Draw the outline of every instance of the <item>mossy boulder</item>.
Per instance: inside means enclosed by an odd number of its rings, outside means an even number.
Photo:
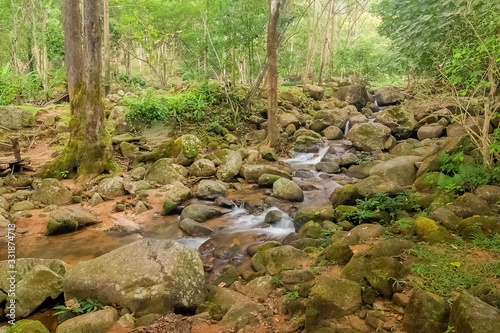
[[[187,134],[171,140],[167,142],[158,146],[148,158],[148,159],[153,161],[165,158],[173,158],[174,163],[186,166],[190,165],[201,150],[202,144],[200,140],[194,135]]]
[[[458,225],[458,230],[461,237],[468,240],[473,239],[474,235],[491,236],[495,234],[500,234],[500,221],[498,217],[488,216],[471,216],[473,217],[466,218],[460,221]]]
[[[415,219],[415,228],[417,235],[420,239],[430,243],[431,244],[449,242],[453,240],[453,238],[449,231],[445,228],[441,226],[435,221],[431,219],[424,217],[420,216]]]
[[[413,112],[407,108],[402,106],[390,106],[378,115],[376,121],[390,128],[392,133],[395,137],[399,139],[403,139],[407,138],[411,136],[415,127],[416,123]]]
[[[334,209],[329,205],[313,206],[305,205],[301,205],[297,210],[295,214],[294,221],[295,230],[298,231],[306,223],[310,221],[321,222],[326,220],[333,221],[335,220],[335,214]]]
[[[304,194],[302,190],[298,184],[291,180],[285,178],[281,178],[273,183],[273,195],[278,198],[283,199],[290,201],[297,202],[302,202],[304,199]]]
[[[303,88],[303,92],[308,96],[313,99],[318,101],[322,99],[324,96],[324,90],[323,88],[316,85],[306,84]]]
[[[13,212],[26,211],[34,209],[38,208],[37,207],[34,203],[28,200],[25,200],[11,204],[10,211]]]
[[[415,163],[422,161],[422,158],[417,156],[400,156],[392,159],[378,164],[371,168],[370,173],[372,175],[378,175],[384,180],[388,182],[394,182],[402,186],[407,186],[412,185],[416,178],[417,169]]]
[[[104,304],[116,304],[141,316],[153,313],[163,313],[178,308],[194,309],[204,301],[206,295],[203,266],[198,253],[176,242],[170,240],[150,239],[143,239],[114,250],[95,259],[81,262],[74,266],[66,275],[63,282],[63,287],[66,299],[77,297],[97,299]]]
[[[287,245],[272,248],[267,250],[259,251],[252,257],[251,262],[252,267],[257,271],[263,271],[269,274],[277,274],[284,270],[298,269],[306,266],[310,263],[310,259],[307,253],[292,246]]]
[[[180,216],[181,220],[187,218],[194,220],[198,222],[204,222],[211,219],[218,217],[226,213],[228,213],[232,210],[215,206],[211,206],[199,204],[193,204],[188,206],[183,209]]]
[[[259,178],[264,174],[268,174],[275,175],[288,179],[292,179],[292,169],[287,166],[275,163],[276,164],[256,165],[247,165],[242,167],[242,175],[248,183],[257,183]]]
[[[147,176],[148,179],[163,185],[167,184],[171,184],[176,181],[180,181],[188,176],[188,172],[186,168],[180,165],[173,163],[173,160],[168,158],[164,158],[156,161],[152,166]]]
[[[439,206],[434,208],[429,216],[429,217],[434,220],[439,222],[449,230],[456,231],[460,222],[462,219],[459,217],[452,211],[445,206]]]
[[[344,101],[351,105],[357,106],[355,107],[360,110],[368,103],[369,97],[365,86],[356,84],[355,85],[343,86],[336,92],[335,97],[342,101]]]
[[[336,221],[342,221],[347,220],[347,217],[351,214],[358,210],[358,208],[354,206],[342,205],[340,205],[335,208],[335,217]]]
[[[201,199],[206,199],[211,200],[215,199],[220,196],[225,196],[228,190],[228,186],[224,182],[211,180],[202,180],[198,186],[197,197]]]
[[[222,181],[226,182],[231,180],[239,174],[242,164],[242,157],[240,153],[235,151],[229,151],[227,155],[223,160],[216,173],[217,178]]]
[[[212,176],[216,173],[216,169],[215,165],[211,160],[205,159],[201,159],[196,161],[190,166],[188,170],[190,175],[197,177],[208,177]]]
[[[166,185],[171,188],[166,191],[165,196],[165,200],[163,204],[162,211],[162,215],[167,215],[171,213],[183,202],[191,195],[190,189],[179,182],[174,182],[173,185]]]
[[[355,189],[359,196],[364,197],[371,197],[379,193],[385,192],[391,195],[395,195],[403,191],[403,188],[398,183],[391,181],[387,181],[378,175],[372,175],[368,177],[360,180],[355,184]]]
[[[417,178],[413,184],[413,190],[418,192],[427,193],[435,193],[440,191],[439,185],[450,181],[451,177],[448,176],[439,172],[432,172],[423,174]]]
[[[405,98],[403,93],[399,91],[397,87],[391,86],[384,86],[380,88],[378,88],[375,92],[374,97],[377,103],[377,105],[382,106],[391,105],[396,104],[402,102]]]
[[[6,176],[3,180],[4,180],[4,185],[10,187],[16,187],[14,188],[21,187],[26,187],[30,185],[31,185],[33,178],[29,175],[20,173],[16,173],[14,174],[10,174]]]
[[[392,141],[390,140],[391,134],[390,128],[378,123],[359,123],[354,125],[349,131],[345,137],[352,142],[353,146],[360,150],[369,152],[374,151],[388,149],[392,146]]]
[[[75,231],[81,228],[91,225],[96,224],[100,222],[94,215],[87,210],[83,208],[77,207],[63,207],[54,211],[50,214],[50,218],[47,223],[45,235],[53,235],[66,233]]]
[[[322,139],[307,135],[296,136],[295,141],[292,150],[298,152],[309,153],[318,152],[321,144],[322,143]],[[296,133],[299,131],[295,132]]]
[[[50,332],[41,322],[37,320],[32,320],[25,319],[17,321],[16,321],[14,325],[8,327],[5,333],[50,333]]]
[[[109,199],[116,197],[122,196],[127,194],[124,184],[124,177],[112,177],[104,179],[100,182],[97,188],[97,192],[104,198]]]
[[[0,126],[13,130],[18,130],[24,127],[31,127],[35,125],[35,118],[33,114],[29,111],[19,108],[2,106],[0,109],[0,114],[2,114],[2,117],[0,117]]]
[[[454,326],[456,333],[497,333],[500,326],[500,311],[499,309],[488,304],[473,296],[463,292],[454,302],[451,309],[450,314],[449,326]]]
[[[410,298],[408,305],[405,310],[403,321],[404,329],[409,333],[441,333],[445,332],[448,326],[448,320],[450,312],[450,307],[447,301],[441,297],[426,291],[416,290]]]
[[[332,244],[325,248],[324,252],[323,252],[326,259],[334,262],[339,265],[346,265],[351,259],[354,254],[347,243],[344,241],[339,241],[341,242],[336,242]]]
[[[394,257],[402,255],[406,250],[410,249],[415,245],[412,241],[404,239],[398,238],[391,238],[389,239],[385,239],[374,245],[369,249],[365,252],[366,256],[370,258],[387,257]]]
[[[73,196],[71,192],[63,183],[56,179],[52,178],[47,178],[38,183],[34,184],[35,190],[32,197],[35,200],[42,203],[42,204],[49,205],[53,204],[58,205],[62,205],[67,203],[71,201],[72,196]]]
[[[460,210],[456,213],[460,216],[464,218],[469,217],[475,215],[488,215],[492,212],[487,201],[472,193],[465,193],[459,197],[454,201],[454,205],[460,207]]]
[[[384,256],[369,260],[367,269],[364,274],[365,278],[372,287],[385,297],[390,298],[394,292],[393,288],[393,284],[401,278],[402,264],[396,259],[391,257]]]
[[[26,317],[36,310],[43,302],[49,298],[56,299],[62,292],[62,280],[69,267],[63,261],[52,259],[30,259],[18,258],[16,264],[16,297],[15,314],[17,318],[22,318]],[[0,289],[6,291],[10,289],[9,271],[14,270],[8,261],[0,261]],[[7,304],[5,307],[10,303],[10,298],[6,296]],[[5,314],[10,313],[9,309],[5,308]]]
[[[115,308],[111,307],[104,308],[106,309],[81,315],[67,320],[61,324],[57,328],[56,333],[84,333],[90,332],[94,333],[101,332],[107,332],[115,323],[118,319],[118,312]]]
[[[264,174],[259,177],[258,182],[259,187],[272,187],[272,186],[278,179],[282,178],[281,176],[269,174]]]
[[[309,221],[301,227],[298,233],[300,238],[323,238],[325,229],[318,223],[317,223],[313,221]]]
[[[361,287],[358,283],[344,279],[339,279],[328,277],[322,277],[311,289],[306,305],[306,329],[314,332],[321,320],[332,318],[339,318],[353,313],[359,309],[362,304]]]
[[[343,186],[335,188],[331,194],[329,198],[330,202],[331,202],[333,207],[336,207],[340,205],[346,205],[355,204],[355,200],[363,197],[358,193],[356,185],[352,184],[347,184]]]

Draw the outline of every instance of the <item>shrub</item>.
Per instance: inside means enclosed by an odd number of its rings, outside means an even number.
[[[171,114],[168,109],[165,97],[155,93],[151,90],[146,90],[144,94],[136,98],[125,98],[124,101],[128,108],[126,116],[129,120],[135,121],[139,120],[149,124],[156,122],[166,121],[170,118]]]

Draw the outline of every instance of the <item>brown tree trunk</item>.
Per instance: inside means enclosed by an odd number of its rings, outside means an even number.
[[[279,9],[281,4],[281,0],[269,0],[269,18],[267,36],[267,79],[269,92],[268,107],[268,139],[270,147],[276,147],[278,141],[279,131],[277,120],[278,98],[278,81],[277,60],[278,38],[278,31]]]
[[[103,29],[104,51],[103,59],[104,61],[104,90],[106,97],[110,92],[111,77],[110,60],[110,36],[109,13],[109,0],[103,0]]]
[[[60,156],[40,171],[42,175],[50,177],[60,177],[62,172],[76,172],[78,176],[95,175],[107,171],[116,171],[117,167],[110,158],[107,152],[107,145],[108,141],[104,129],[104,109],[101,94],[101,29],[99,20],[100,6],[100,0],[83,0],[83,7],[84,21],[82,34],[79,0],[64,0],[65,57],[72,118],[70,124],[70,141]]]

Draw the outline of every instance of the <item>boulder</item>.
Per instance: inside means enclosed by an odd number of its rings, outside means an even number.
[[[415,163],[422,161],[422,157],[416,156],[400,156],[402,157],[397,157],[385,162],[380,163],[376,165],[371,169],[370,174],[380,176],[384,180],[390,182],[394,182],[402,186],[407,186],[412,185],[416,178],[417,169]]]
[[[343,131],[339,128],[335,126],[331,125],[333,126],[329,126],[322,131],[323,136],[324,136],[329,140],[338,140],[342,139],[344,135]]]
[[[342,241],[331,244],[325,248],[324,253],[326,259],[334,262],[339,265],[346,265],[350,260],[354,254],[347,243]]]
[[[321,172],[330,173],[338,173],[341,171],[339,166],[337,163],[333,162],[318,162],[316,165],[316,170]]]
[[[14,188],[22,187],[26,187],[31,185],[33,178],[29,175],[17,173],[13,174],[10,174],[6,176],[3,180],[4,180],[4,185],[8,187],[16,187]]]
[[[355,185],[351,184],[347,184],[343,186],[335,188],[331,194],[329,199],[333,206],[334,207],[341,205],[355,204],[355,200],[361,198],[359,194]]]
[[[150,183],[150,182],[144,180],[134,181],[129,180],[131,179],[126,179],[124,182],[124,187],[127,192],[134,195],[141,191],[152,189],[153,187]]]
[[[229,151],[225,159],[220,166],[216,173],[217,178],[222,181],[226,182],[232,180],[235,176],[239,174],[242,164],[242,159],[241,154],[235,151]]]
[[[309,84],[307,84],[303,86],[303,91],[306,95],[315,100],[320,100],[323,98],[324,94],[324,89],[318,86]]]
[[[293,150],[297,152],[309,153],[314,152],[318,152],[320,148],[321,143],[323,142],[320,136],[320,138],[319,138],[307,135],[300,135],[295,138],[295,141],[293,146]],[[296,133],[300,131],[295,132]]]
[[[267,213],[264,219],[264,223],[272,225],[280,223],[282,220],[289,219],[288,215],[285,213],[279,210],[275,210],[277,209],[273,210],[272,210]]]
[[[321,222],[326,220],[333,221],[335,220],[335,212],[331,205],[323,205],[319,206],[313,205],[314,206],[302,204],[297,210],[295,214],[294,221],[295,230],[298,231],[306,223],[310,221]]]
[[[115,308],[111,307],[107,307],[101,310],[77,316],[73,318],[67,320],[58,326],[55,333],[67,333],[86,332],[90,333],[107,332],[115,323],[118,319],[118,312]]]
[[[429,216],[429,218],[439,222],[449,230],[454,231],[456,231],[461,220],[461,218],[459,217],[449,209],[445,206],[440,206],[433,210]]]
[[[302,202],[304,199],[304,194],[302,190],[298,184],[291,180],[285,178],[281,178],[274,182],[273,187],[273,195],[278,198],[287,200],[291,201],[295,201]]]
[[[178,205],[185,201],[191,194],[190,189],[179,182],[174,182],[173,185],[166,185],[169,187],[165,194],[165,200],[163,206],[162,214],[167,215],[176,209]]]
[[[211,206],[199,204],[192,204],[183,209],[180,216],[181,220],[187,218],[194,220],[198,222],[203,222],[220,216],[231,211],[230,209],[226,209],[215,206]]]
[[[296,128],[300,126],[300,121],[294,114],[286,112],[278,115],[278,124],[285,128],[289,125],[291,124],[295,126]]]
[[[26,110],[18,108],[12,107],[8,107],[2,106],[0,109],[0,113],[3,117],[0,117],[0,126],[13,130],[17,130],[26,127],[33,127],[35,124],[35,119],[34,115],[30,112]]]
[[[302,268],[306,267],[310,260],[309,256],[303,251],[289,245],[285,245],[271,248],[259,251],[252,257],[251,264],[255,271],[259,272],[262,271],[272,275],[280,273],[282,271]]]
[[[345,126],[349,118],[349,108],[343,108],[341,109],[337,108],[335,109],[331,109],[321,110],[315,113],[311,122],[310,129],[318,133],[330,126],[335,126],[342,130]]]
[[[419,140],[432,139],[438,138],[442,136],[443,136],[445,127],[442,125],[438,123],[434,123],[432,124],[426,124],[419,128],[417,132],[417,136]]]
[[[486,215],[490,214],[491,210],[489,206],[487,201],[472,193],[465,193],[459,197],[454,201],[454,205],[460,207],[460,209],[456,214],[463,218],[469,217],[475,215]]]
[[[365,123],[363,124],[355,124],[349,131],[346,136],[352,143],[354,147],[361,150],[369,152],[379,150],[389,149],[392,145],[391,136],[391,129],[381,124],[377,123]]]
[[[213,200],[220,196],[225,196],[228,190],[227,185],[223,182],[219,181],[207,180],[203,180],[199,183],[198,187],[197,198],[204,199]]]
[[[263,174],[259,177],[258,182],[259,187],[272,187],[273,183],[282,177],[278,175],[267,174]]]
[[[484,185],[479,187],[475,190],[475,192],[476,196],[486,201],[487,203],[492,204],[498,203],[500,199],[500,186],[488,185]]]
[[[361,287],[358,283],[344,279],[338,279],[330,277],[322,277],[313,287],[310,292],[306,305],[306,329],[311,332],[316,331],[315,329],[323,319],[338,318],[351,314],[358,310],[362,306]]]
[[[63,183],[56,179],[52,178],[46,178],[36,185],[32,198],[37,201],[41,202],[42,204],[49,205],[53,204],[58,205],[62,205],[67,203],[71,201],[72,194]]]
[[[375,91],[374,97],[376,102],[378,106],[383,106],[397,104],[403,102],[405,98],[404,94],[398,90],[398,88],[391,86],[383,86]]]
[[[216,169],[215,165],[211,160],[205,159],[201,159],[196,161],[190,166],[188,170],[190,175],[197,177],[208,177],[212,176],[216,173]]]
[[[402,106],[390,106],[376,117],[376,122],[380,123],[390,128],[392,133],[396,138],[401,139],[407,138],[411,136],[413,132],[416,122],[414,115],[412,111]]]
[[[18,202],[17,202],[11,205],[10,210],[11,212],[15,212],[24,211],[30,210],[38,208],[37,206],[30,201],[26,200]]]
[[[208,237],[213,235],[214,231],[208,227],[204,226],[198,222],[188,218],[185,218],[180,221],[179,226],[180,229],[190,236],[195,237]]]
[[[403,191],[402,187],[397,183],[391,181],[387,181],[383,179],[377,175],[373,175],[366,178],[359,180],[355,185],[356,192],[363,197],[369,197],[373,196],[378,193],[382,192],[386,192],[390,195],[395,195]]]
[[[56,210],[51,213],[49,221],[47,223],[46,231],[46,235],[53,235],[71,232],[90,225],[95,224],[100,222],[95,216],[84,208],[76,207],[64,207]]]
[[[292,170],[290,167],[279,164],[268,164],[264,165],[247,165],[242,167],[242,175],[248,183],[257,183],[259,178],[264,174],[268,174],[275,175],[288,179],[292,179]]]
[[[121,142],[119,146],[121,154],[125,157],[131,159],[132,159],[136,158],[139,154],[139,147],[135,145],[128,142]]]
[[[172,158],[174,163],[186,166],[190,165],[201,150],[202,146],[201,141],[194,135],[187,134],[174,139],[170,140],[162,144],[156,148],[148,158],[148,159],[153,161],[165,158]]]
[[[97,188],[97,192],[104,198],[109,199],[120,196],[126,195],[127,193],[124,186],[124,178],[120,177],[113,177],[104,179],[100,182]]]
[[[13,264],[7,260],[0,262],[0,289],[6,292],[11,289],[10,285],[12,281],[7,279],[11,276],[9,271],[16,270],[15,291],[16,298],[15,309],[15,314],[16,318],[22,318],[26,317],[36,310],[46,299],[50,298],[55,299],[63,292],[62,285],[62,280],[68,269],[68,265],[59,260],[51,259],[32,259],[18,258],[15,264],[15,268],[11,266]],[[10,297],[6,297],[7,302],[6,307],[10,301]],[[4,313],[9,314],[10,310],[6,308]]]
[[[460,221],[458,225],[458,229],[460,236],[467,240],[471,240],[475,236],[483,236],[490,237],[495,234],[500,234],[500,221],[497,217],[493,216],[492,217],[486,216],[473,216],[464,219]]]
[[[393,283],[402,277],[402,264],[395,258],[386,256],[382,256],[369,260],[366,269],[364,273],[364,277],[373,288],[380,294],[387,298],[391,298],[393,293]]]
[[[170,240],[150,239],[143,239],[114,250],[95,259],[81,262],[74,266],[66,275],[63,282],[63,287],[66,299],[77,297],[98,299],[104,304],[116,304],[140,316],[155,313],[164,313],[178,308],[193,309],[202,303],[206,295],[203,266],[197,253],[180,244]]]
[[[428,242],[431,244],[447,242],[451,242],[453,239],[452,235],[450,234],[448,230],[441,226],[435,221],[431,219],[424,217],[420,216],[416,218],[414,223],[416,232],[418,237],[424,241]]]
[[[289,102],[294,106],[300,106],[301,101],[300,100],[298,96],[292,92],[288,91],[284,91],[286,92],[280,92],[279,97],[284,100]]]
[[[41,322],[37,320],[32,320],[25,319],[17,321],[13,325],[7,328],[8,327],[1,327],[6,329],[3,331],[0,329],[1,332],[6,333],[50,333],[50,332]]]
[[[360,85],[352,85],[350,86],[345,86],[340,88],[335,95],[339,100],[347,102],[348,104],[356,106],[357,109],[360,110],[368,103],[369,99],[367,92],[365,87]]]
[[[452,306],[450,313],[450,317],[449,326],[453,326],[456,333],[497,333],[500,326],[500,310],[484,302],[473,296],[463,292],[455,301]]]
[[[450,307],[447,301],[441,297],[426,291],[416,290],[410,298],[404,313],[403,324],[407,333],[441,333],[445,332],[448,326],[448,320],[450,313]]]
[[[174,164],[172,159],[163,158],[156,161],[152,166],[147,176],[148,179],[156,182],[163,185],[167,184],[171,184],[175,181],[179,181],[184,179],[188,174],[187,169],[180,165]]]

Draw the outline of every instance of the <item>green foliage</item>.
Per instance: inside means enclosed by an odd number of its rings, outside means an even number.
[[[1,68],[0,75],[0,105],[7,105],[13,102],[16,98],[18,94],[19,90],[19,85],[15,81],[15,77],[13,72],[11,72],[9,67],[10,66],[6,65]]]
[[[147,82],[141,77],[136,75],[130,76],[126,74],[122,73],[121,72],[118,76],[118,80],[133,87],[143,87],[147,85]]]
[[[487,237],[483,235],[474,235],[472,241],[473,244],[481,248],[491,252],[500,253],[500,234],[494,234],[493,236],[489,237]]]
[[[286,294],[287,298],[291,300],[295,300],[295,299],[299,298],[299,292],[297,291],[287,291]]]
[[[281,277],[282,276],[277,275],[273,275],[275,276],[272,276],[272,284],[278,287],[282,287],[284,286],[284,282]]]
[[[65,315],[69,313],[75,315],[79,315],[97,311],[103,308],[104,306],[101,302],[91,299],[92,298],[82,299],[74,297],[71,302],[66,302],[67,305],[60,305],[53,308],[53,310],[60,310],[54,314],[54,316],[59,315]]]
[[[392,220],[395,220],[398,213],[403,210],[418,211],[422,208],[418,204],[410,191],[406,191],[395,196],[393,198],[386,193],[377,193],[373,198],[357,199],[356,203],[358,210],[348,215],[346,219],[355,224],[367,223],[378,217],[378,213],[383,211],[388,213]]]
[[[128,108],[126,115],[127,118],[132,121],[142,121],[148,124],[158,122],[167,121],[173,114],[168,108],[165,96],[157,94],[151,90],[146,90],[143,94],[136,98],[130,97],[124,98],[124,101]]]

